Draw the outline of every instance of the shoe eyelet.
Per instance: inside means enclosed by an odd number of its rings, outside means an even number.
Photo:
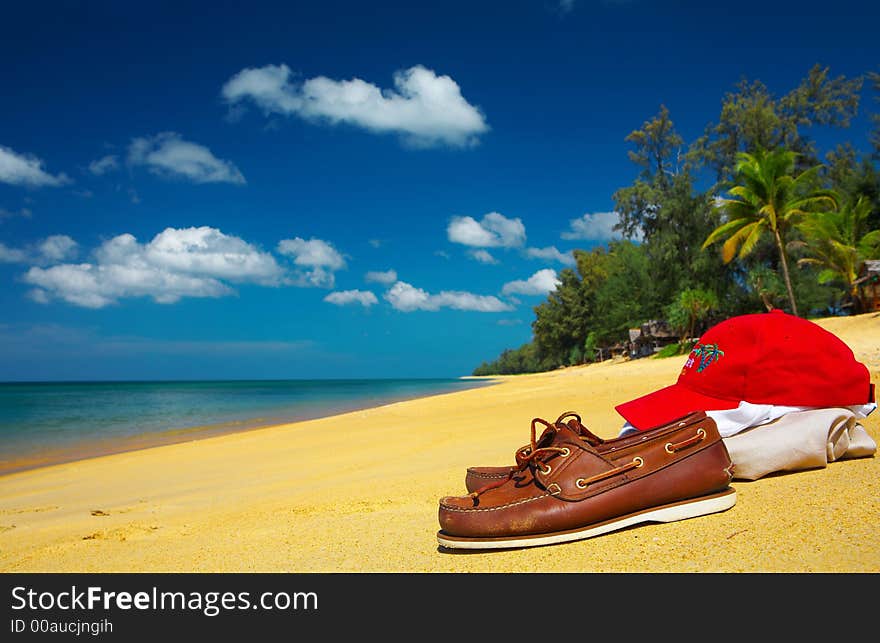
[[[635,464],[636,468],[639,468],[644,465],[644,461],[642,457],[637,456],[633,458],[633,463]]]
[[[587,482],[582,478],[578,478],[575,482],[575,485],[580,489],[585,489],[589,486]]]
[[[552,471],[552,467],[548,465],[547,464],[546,469],[539,467],[540,472],[544,475],[549,475]]]
[[[665,447],[666,452],[670,454],[674,454],[673,444],[671,443],[666,443]]]
[[[570,449],[567,447],[563,447],[562,451],[560,453],[561,457],[568,457],[571,453]]]
[[[702,439],[706,437],[706,433],[704,429],[703,428],[699,428],[697,431],[697,435]]]

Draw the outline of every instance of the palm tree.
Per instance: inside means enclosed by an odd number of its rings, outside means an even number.
[[[742,259],[748,255],[767,231],[771,233],[778,251],[792,313],[798,314],[787,263],[784,239],[790,229],[798,225],[808,212],[824,208],[837,209],[837,198],[834,191],[814,188],[816,176],[822,166],[814,166],[795,176],[791,176],[798,154],[784,149],[767,150],[759,149],[753,153],[738,153],[734,173],[734,186],[728,192],[734,198],[717,200],[726,215],[726,221],[712,231],[703,244],[704,249],[722,238],[727,238],[722,247],[722,259],[726,264],[736,257]]]
[[[847,296],[859,307],[858,287],[855,283],[862,265],[866,259],[880,258],[880,230],[866,231],[866,223],[872,208],[871,202],[862,195],[855,200],[849,202],[837,212],[815,213],[807,216],[800,227],[806,236],[806,242],[802,244],[811,256],[800,259],[798,265],[815,265],[821,268],[818,278],[820,283],[837,282],[844,286]]]

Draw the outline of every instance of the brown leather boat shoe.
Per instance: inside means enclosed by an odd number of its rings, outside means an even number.
[[[735,505],[736,492],[729,484],[732,478],[732,462],[713,420],[700,411],[674,423],[595,445],[571,422],[550,423],[537,418],[532,421],[530,444],[516,451],[517,464],[507,477],[488,483],[465,497],[448,496],[440,500],[438,542],[441,547],[459,549],[499,549],[545,545],[584,539],[645,522],[670,522],[726,510]],[[538,423],[546,428],[540,439],[535,438]]]

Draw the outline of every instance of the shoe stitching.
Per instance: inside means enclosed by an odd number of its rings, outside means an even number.
[[[553,497],[553,494],[546,493],[542,495],[524,499],[494,507],[484,508],[469,508],[455,507],[441,502],[441,507],[450,511],[460,512],[464,513],[471,512],[487,512],[500,510],[548,497]]]
[[[502,478],[506,478],[508,475],[508,473],[492,473],[470,472],[467,474],[472,477],[476,477],[488,479],[491,478],[497,479]]]

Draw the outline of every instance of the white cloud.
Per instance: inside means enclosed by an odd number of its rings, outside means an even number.
[[[554,246],[550,246],[543,248],[526,248],[525,253],[528,258],[532,258],[553,261],[557,261],[565,265],[572,266],[576,265],[576,261],[571,252],[564,253],[560,251]]]
[[[325,267],[331,270],[336,270],[345,267],[345,261],[342,255],[328,242],[314,238],[307,240],[297,237],[292,239],[286,239],[279,242],[278,251],[282,254],[293,256],[295,265],[314,267]]]
[[[296,272],[290,283],[299,287],[314,288],[333,288],[335,285],[335,272],[322,267],[316,267],[308,270],[303,270]]]
[[[26,293],[26,297],[38,303],[44,304],[48,304],[50,300],[48,294],[43,290],[37,288],[31,290]]]
[[[243,282],[252,282],[267,285],[276,284],[281,276],[282,270],[270,253],[261,251],[238,237],[226,235],[216,228],[203,226],[181,229],[167,228],[144,247],[144,253],[149,263],[168,270]],[[113,248],[110,243],[104,245],[100,256],[124,259],[123,256],[111,254],[113,250],[131,251],[129,247],[134,238],[129,234],[119,248]]]
[[[510,219],[497,212],[492,212],[483,216],[479,222],[469,216],[456,216],[452,218],[447,228],[447,235],[450,242],[476,247],[514,247],[523,245],[526,238],[525,227],[519,218]]]
[[[38,247],[39,253],[44,261],[48,263],[55,263],[70,259],[76,256],[78,243],[70,237],[65,235],[52,235],[44,240]]]
[[[579,218],[570,220],[570,228],[561,234],[562,239],[607,240],[621,238],[621,234],[613,229],[619,221],[619,213],[613,212],[586,213]]]
[[[470,252],[471,257],[476,260],[482,263],[489,264],[495,264],[499,263],[497,259],[484,249],[478,249]]]
[[[0,242],[0,263],[21,263],[26,262],[28,258],[28,254],[21,249],[11,248]]]
[[[333,292],[324,297],[324,301],[335,304],[340,306],[355,303],[359,303],[366,308],[379,302],[376,296],[371,291],[364,291],[356,290],[339,291]]]
[[[56,263],[74,257],[77,252],[77,243],[71,238],[65,235],[51,235],[41,242],[22,248],[11,248],[0,243],[0,262],[11,263],[29,263],[41,265]]]
[[[509,282],[504,285],[502,291],[505,294],[538,295],[545,295],[554,290],[560,282],[554,269],[544,269],[536,272],[526,280],[518,280]]]
[[[423,146],[444,144],[461,147],[475,144],[479,136],[489,130],[483,113],[464,99],[457,83],[447,75],[439,76],[433,71],[419,65],[394,73],[394,89],[384,89],[358,78],[340,81],[320,76],[300,82],[293,82],[291,69],[285,64],[243,69],[226,82],[221,91],[223,98],[233,106],[250,99],[267,114],[295,115],[310,120],[349,124],[376,133],[401,133],[409,143]]]
[[[484,312],[499,312],[513,310],[512,306],[493,296],[476,295],[472,293],[460,291],[442,291],[438,294],[433,294],[402,281],[398,281],[386,293],[384,297],[394,308],[403,312],[411,312],[419,310],[428,311],[436,311],[442,308],[450,308],[460,310]]]
[[[72,304],[89,308],[101,308],[116,302],[119,298],[128,297],[150,296],[158,303],[174,303],[185,297],[216,297],[232,294],[231,288],[216,279],[193,276],[165,271],[138,261],[132,261],[127,265],[63,264],[44,269],[34,266],[25,274],[24,281],[43,289],[43,299],[47,301],[50,294]]]
[[[403,281],[397,281],[392,288],[383,296],[394,308],[405,312],[409,312],[417,310],[438,310],[440,305],[430,304],[431,295],[422,289],[413,286]]]
[[[397,279],[397,272],[392,269],[385,271],[370,271],[365,274],[365,281],[386,284],[393,284]]]
[[[34,156],[17,153],[10,148],[0,145],[0,182],[16,185],[20,185],[32,187],[55,186],[63,185],[71,182],[69,178],[62,173],[56,176],[51,175],[42,169],[43,161]]]
[[[315,238],[308,240],[297,237],[292,239],[286,239],[279,242],[277,248],[278,253],[292,257],[295,265],[301,268],[295,280],[296,285],[307,287],[321,287],[332,288],[335,283],[335,271],[346,267],[345,258],[328,242]]]
[[[226,235],[213,227],[180,229],[167,228],[146,244],[140,244],[132,234],[122,234],[108,240],[94,251],[94,262],[58,264],[48,268],[31,267],[22,279],[38,289],[29,296],[37,301],[47,301],[51,298],[57,298],[82,307],[100,308],[116,302],[121,298],[148,296],[158,303],[174,303],[184,297],[216,297],[233,294],[233,289],[225,282],[276,285],[283,283],[283,271],[273,257],[239,238]]]
[[[91,162],[88,167],[89,172],[97,176],[100,176],[115,170],[119,167],[117,155],[106,155],[106,156]]]
[[[245,184],[245,178],[233,163],[216,158],[207,147],[184,140],[176,132],[164,132],[152,137],[133,139],[128,150],[128,162],[133,165],[142,165],[147,167],[150,172],[160,176],[182,178],[197,183],[211,183],[222,182],[236,184]]]

